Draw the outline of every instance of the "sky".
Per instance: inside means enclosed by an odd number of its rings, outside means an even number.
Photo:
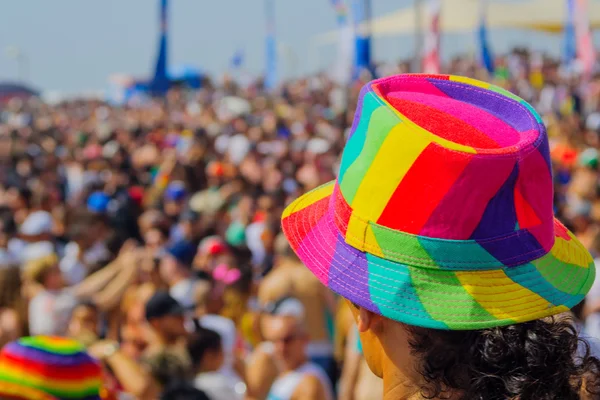
[[[5,0],[0,11],[0,80],[18,79],[19,73],[16,61],[8,56],[6,48],[17,47],[24,56],[25,62],[22,72],[33,85],[43,90],[55,90],[70,92],[106,89],[109,75],[116,73],[124,73],[142,77],[150,75],[153,68],[158,36],[158,0]],[[245,55],[245,68],[252,73],[261,73],[264,62],[264,0],[171,0],[169,20],[170,30],[169,63],[194,65],[212,74],[216,74],[226,70],[235,51],[243,48]],[[281,47],[287,49],[288,57],[280,57],[280,68],[282,76],[292,76],[326,68],[335,53],[332,48],[314,48],[311,39],[314,35],[336,29],[335,15],[329,0],[276,0],[276,23],[277,39]],[[411,37],[381,39],[375,42],[373,52],[377,59],[388,60],[410,55],[414,47]],[[373,14],[376,17],[412,4],[414,0],[372,0]],[[454,37],[443,37],[442,48],[446,56],[461,46]],[[558,41],[530,35],[527,40],[541,43],[543,47],[557,50]],[[500,47],[506,47],[519,39],[518,35],[502,35]]]

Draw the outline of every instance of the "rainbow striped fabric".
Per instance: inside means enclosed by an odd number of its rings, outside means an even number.
[[[542,120],[528,103],[503,89],[483,82],[457,76],[408,74],[379,79],[369,83],[361,91],[353,125],[342,157],[338,179],[301,196],[285,210],[282,219],[283,232],[300,258],[325,285],[352,302],[389,318],[412,325],[441,329],[475,329],[519,323],[563,312],[581,301],[593,282],[595,273],[592,257],[575,237],[553,217],[553,188],[547,136]]]
[[[23,338],[18,341],[7,344],[0,353],[0,397],[5,396],[11,398],[32,400],[61,399],[69,399],[93,400],[100,399],[99,393],[102,385],[102,373],[101,368],[97,361],[87,354],[84,349],[79,343],[69,339],[41,336]]]

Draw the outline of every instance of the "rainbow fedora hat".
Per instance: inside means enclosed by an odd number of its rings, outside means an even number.
[[[403,323],[430,328],[458,330],[476,329],[520,323],[564,312],[581,301],[594,281],[595,269],[592,257],[575,237],[553,215],[553,187],[547,135],[541,118],[528,103],[505,90],[483,82],[456,76],[411,74],[388,77],[370,82],[361,90],[352,129],[343,153],[338,178],[304,195],[287,207],[282,216],[283,231],[299,258],[330,289],[361,307]]]

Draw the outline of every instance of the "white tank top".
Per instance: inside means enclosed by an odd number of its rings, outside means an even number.
[[[317,377],[323,386],[326,394],[326,400],[333,400],[333,392],[328,378],[320,366],[309,362],[307,362],[297,369],[278,378],[273,384],[267,397],[267,400],[290,400],[293,394],[302,380],[307,375],[311,375]]]

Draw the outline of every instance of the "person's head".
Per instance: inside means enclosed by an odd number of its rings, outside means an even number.
[[[17,266],[6,266],[0,269],[0,308],[14,308],[21,300],[22,281],[20,271]]]
[[[275,351],[275,355],[280,362],[284,365],[287,370],[294,370],[306,361],[306,347],[310,339],[306,327],[304,317],[304,309],[299,300],[292,298],[284,298],[268,306],[266,312],[261,317],[261,329],[264,339],[274,344]]]
[[[160,397],[160,400],[210,400],[208,396],[202,391],[194,387],[190,384],[185,382],[178,382],[173,384],[167,385],[164,389]]]
[[[53,200],[49,192],[44,189],[34,191],[31,198],[30,205],[33,210],[50,211],[52,210]]]
[[[156,254],[166,245],[168,238],[168,233],[165,229],[157,228],[151,228],[145,231],[143,237],[146,248],[154,254]]]
[[[194,283],[193,295],[194,313],[196,317],[200,317],[206,314],[218,314],[222,306],[222,301],[217,301],[223,297],[221,296],[217,298],[213,296],[214,286],[213,280],[208,276],[206,276],[201,279],[197,279]],[[216,305],[217,302],[221,304]]]
[[[191,372],[188,363],[181,357],[177,353],[166,350],[142,358],[142,362],[149,371],[154,380],[163,387],[167,387],[176,382],[184,381],[191,377]]]
[[[11,210],[7,207],[0,207],[0,249],[7,247],[10,239],[17,231],[16,226]]]
[[[364,86],[359,97],[359,104],[342,158],[337,179],[321,186],[297,199],[283,212],[282,229],[298,257],[324,284],[353,304],[367,362],[375,374],[383,378],[387,397],[396,398],[421,393],[430,398],[517,398],[539,399],[576,398],[583,373],[598,374],[599,360],[589,357],[576,359],[577,335],[564,320],[551,320],[578,304],[589,290],[596,276],[593,259],[576,237],[554,218],[551,168],[548,139],[540,116],[524,101],[500,88],[463,77],[407,74],[379,79]],[[598,385],[592,378],[587,386],[593,389]]]
[[[160,273],[163,280],[170,285],[175,283],[191,274],[191,267],[195,254],[196,248],[190,242],[182,241],[174,244],[167,248],[165,254],[162,256],[160,266]]]
[[[230,249],[225,240],[218,236],[209,236],[204,238],[200,241],[196,255],[193,261],[193,267],[198,270],[212,271],[215,266],[222,262],[228,262],[223,260],[223,259],[231,255]]]
[[[70,336],[79,340],[82,341],[81,336],[86,334],[99,335],[99,327],[100,317],[98,308],[92,303],[87,302],[77,305],[72,312],[68,330]]]
[[[158,291],[147,302],[145,308],[146,319],[157,334],[166,342],[173,342],[179,338],[187,334],[184,324],[184,315],[185,311],[181,305],[166,292]]]
[[[120,330],[121,344],[121,351],[127,356],[136,361],[140,360],[144,352],[148,345],[147,341],[144,337],[142,327],[134,324],[127,324],[122,326]]]
[[[224,354],[222,346],[222,341],[220,335],[216,332],[209,329],[201,328],[194,333],[188,340],[187,345],[187,350],[196,373],[205,372],[212,372],[220,369],[224,362]]]
[[[183,182],[179,181],[174,181],[168,185],[165,191],[164,196],[164,210],[166,215],[172,218],[176,217],[182,212],[186,202],[187,196],[187,191]]]
[[[6,196],[8,205],[14,212],[29,208],[33,194],[32,194],[31,190],[25,187],[12,187],[7,190]]]
[[[233,320],[237,324],[243,316],[247,309],[248,302],[250,298],[253,285],[253,278],[252,269],[248,266],[234,267],[230,267],[225,264],[221,264],[216,267],[212,275],[215,282],[215,290],[222,290],[223,307],[220,313],[223,316]]]
[[[423,328],[400,323],[352,305],[359,327],[361,341],[367,363],[374,373],[381,377],[388,363],[394,363],[394,369],[407,383],[405,390],[431,398],[445,398],[450,395],[457,399],[494,398],[580,399],[580,386],[583,379],[591,393],[600,394],[600,362],[589,355],[589,345],[580,339],[574,324],[567,316],[550,317],[513,325],[476,330],[463,330],[455,331]],[[580,345],[587,351],[580,356],[574,356]]]
[[[23,268],[24,280],[27,281],[39,284],[48,290],[56,290],[60,289],[64,286],[64,282],[58,263],[58,257],[54,254],[53,254],[32,260],[26,263]]]

